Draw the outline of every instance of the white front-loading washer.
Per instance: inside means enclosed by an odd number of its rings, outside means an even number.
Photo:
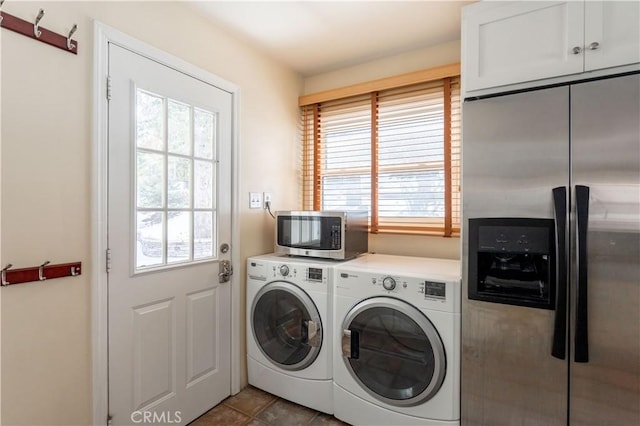
[[[371,254],[339,266],[335,269],[334,296],[334,416],[353,425],[460,425],[460,292],[461,274],[459,261],[439,259]]]
[[[253,257],[247,259],[247,363],[249,384],[296,403],[328,414],[333,414],[332,357],[332,289],[333,267],[343,262],[311,258],[297,258],[271,254]]]

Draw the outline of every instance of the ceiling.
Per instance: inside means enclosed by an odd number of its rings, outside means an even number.
[[[240,39],[251,44],[287,65],[304,76],[310,76],[413,50],[460,39],[460,9],[471,1],[315,1],[196,1],[191,4],[210,20]]]

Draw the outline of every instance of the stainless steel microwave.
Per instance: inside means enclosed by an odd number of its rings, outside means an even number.
[[[276,211],[275,244],[275,252],[279,254],[314,257],[340,260],[349,259],[368,251],[368,212],[306,211]]]

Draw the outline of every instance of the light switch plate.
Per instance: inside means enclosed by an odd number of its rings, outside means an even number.
[[[258,209],[262,208],[262,194],[258,192],[250,192],[249,196],[250,198],[250,202],[249,207],[252,209]]]

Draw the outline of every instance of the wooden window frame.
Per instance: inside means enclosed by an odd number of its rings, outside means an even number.
[[[303,174],[308,177],[309,169],[313,168],[313,194],[312,205],[307,202],[309,197],[304,195],[308,188],[308,182],[303,182],[303,200],[306,208],[312,206],[313,210],[320,210],[322,206],[322,185],[321,162],[322,149],[321,142],[321,126],[322,103],[344,99],[362,95],[369,95],[371,104],[371,219],[369,233],[386,233],[432,235],[440,235],[446,237],[459,236],[460,225],[454,222],[452,159],[452,134],[451,130],[452,120],[452,94],[451,87],[454,82],[459,86],[460,64],[456,63],[443,66],[340,88],[299,97],[299,104],[303,112],[303,159]],[[407,225],[402,225],[403,218],[394,219],[393,224],[389,223],[380,226],[378,209],[379,189],[378,181],[380,172],[378,161],[379,148],[378,125],[379,92],[391,89],[396,89],[436,81],[442,82],[443,94],[444,138],[443,142],[444,172],[444,218],[433,221],[432,225],[426,216],[424,221],[412,219],[406,220]],[[310,125],[312,125],[313,144],[308,138]],[[346,175],[339,170],[332,170],[331,174]],[[312,165],[308,164],[308,158],[312,155]],[[461,206],[456,205],[458,214]],[[308,152],[311,146],[314,154]],[[417,170],[427,170],[418,166]],[[458,204],[461,198],[455,197]],[[308,114],[312,114],[311,123]],[[456,216],[458,222],[462,219]],[[350,173],[356,169],[349,169]],[[457,176],[457,182],[461,177]]]

